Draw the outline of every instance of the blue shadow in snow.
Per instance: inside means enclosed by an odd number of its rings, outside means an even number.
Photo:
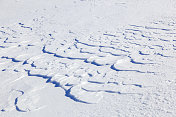
[[[16,58],[11,58],[3,56],[0,58],[11,59],[13,63],[14,62],[21,62],[21,61],[14,59]]]
[[[82,101],[78,99],[74,96],[71,94],[70,94],[72,86],[70,89],[66,90],[65,91],[65,96],[68,97],[76,102],[79,102],[87,104],[92,104],[84,101]]]

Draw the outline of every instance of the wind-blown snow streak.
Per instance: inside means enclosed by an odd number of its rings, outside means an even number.
[[[175,68],[176,52],[175,38],[176,36],[175,29],[171,27],[165,28],[158,28],[158,24],[154,26],[146,26],[128,25],[125,29],[117,30],[117,32],[110,33],[102,32],[99,36],[102,38],[82,38],[78,36],[68,36],[69,40],[55,36],[50,33],[37,35],[37,30],[35,30],[35,26],[25,26],[28,24],[18,23],[20,26],[19,30],[15,29],[9,31],[10,28],[0,28],[0,57],[2,60],[0,64],[3,68],[0,68],[1,72],[10,69],[3,64],[6,62],[10,62],[10,64],[18,64],[19,70],[11,68],[17,72],[26,72],[26,76],[31,77],[42,78],[48,83],[54,84],[57,87],[62,88],[65,92],[65,96],[76,102],[91,104],[97,103],[102,99],[104,94],[130,95],[142,95],[144,94],[140,91],[145,89],[149,84],[127,81],[129,79],[133,76],[140,76],[141,74],[145,74],[143,78],[146,79],[148,74],[152,76],[172,74],[173,71],[168,70],[167,73],[162,69],[170,69],[170,67]],[[14,103],[17,111],[22,112],[26,112],[18,107],[18,96]],[[168,61],[173,64],[168,65]],[[22,96],[24,91],[20,91]],[[162,26],[167,24],[159,24]],[[2,108],[1,111],[5,111]],[[23,39],[24,37],[28,40]],[[22,30],[22,32],[18,31]]]

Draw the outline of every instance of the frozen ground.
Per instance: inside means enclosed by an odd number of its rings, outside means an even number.
[[[0,117],[100,117],[143,117],[174,117],[176,114],[176,22],[176,0],[1,0],[0,3],[0,94]]]

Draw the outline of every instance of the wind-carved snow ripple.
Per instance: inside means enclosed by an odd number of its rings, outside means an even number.
[[[167,25],[157,24],[155,22],[149,26],[128,25],[125,29],[116,32],[106,32],[98,33],[94,36],[82,38],[81,36],[74,38],[71,35],[69,40],[54,37],[54,34],[48,33],[43,35],[41,40],[41,36],[35,36],[27,42],[20,37],[12,39],[6,34],[8,38],[2,37],[2,43],[1,48],[10,53],[5,53],[1,54],[1,59],[10,61],[17,64],[21,63],[21,68],[17,71],[25,71],[28,76],[42,78],[46,80],[46,83],[50,83],[55,85],[55,87],[61,87],[65,92],[65,96],[75,101],[87,104],[98,103],[102,99],[104,95],[110,94],[125,95],[142,95],[142,90],[150,85],[145,82],[132,81],[131,78],[136,77],[140,77],[144,79],[148,76],[153,76],[162,74],[166,74],[162,69],[167,67],[167,62],[169,61],[175,63],[176,47],[176,40],[175,42],[176,31],[173,26],[169,28],[161,27]],[[23,33],[28,35],[29,37],[34,34],[35,28],[30,28],[19,22],[20,27],[28,31]],[[9,51],[11,50],[15,51],[15,48],[19,54],[13,54]],[[21,40],[25,41],[22,43],[19,41]],[[4,36],[5,32],[1,31]],[[25,47],[26,51],[22,51]],[[11,44],[14,47],[11,49]],[[6,43],[8,42],[15,42],[13,43]],[[175,68],[174,65],[170,65]],[[96,37],[98,34],[99,38]]]

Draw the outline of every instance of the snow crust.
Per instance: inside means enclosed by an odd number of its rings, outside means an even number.
[[[176,115],[176,33],[176,2],[173,0],[109,0],[48,0],[1,0],[0,4],[1,9],[0,14],[0,116],[5,117],[50,117],[83,117],[81,116],[94,117],[100,116],[108,117],[141,116],[172,117]]]

